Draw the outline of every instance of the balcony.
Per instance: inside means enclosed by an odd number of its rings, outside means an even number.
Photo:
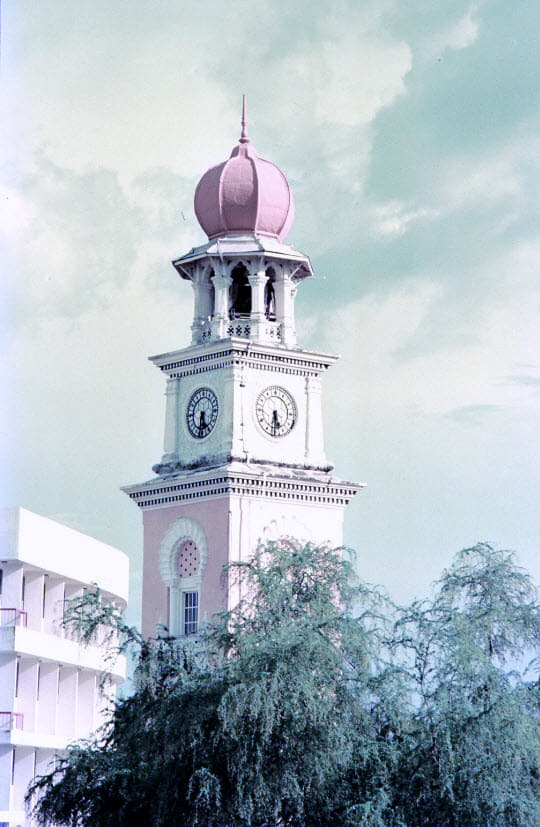
[[[126,665],[126,659],[124,655],[120,655],[110,660],[106,655],[110,651],[107,646],[96,643],[85,645],[74,639],[57,634],[48,633],[25,627],[20,623],[16,625],[6,625],[0,626],[0,653],[20,656],[69,665],[98,672],[105,672],[110,674],[115,682],[125,679]]]
[[[23,730],[23,721],[24,717],[22,713],[16,713],[12,712],[0,711],[0,730],[6,731],[7,730]]]
[[[14,608],[0,608],[0,627],[5,627],[18,626],[26,628],[28,619],[26,611]]]

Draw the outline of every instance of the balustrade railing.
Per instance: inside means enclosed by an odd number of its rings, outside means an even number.
[[[226,335],[244,338],[251,338],[253,331],[253,320],[250,314],[239,314],[237,313],[232,315],[227,324]],[[275,316],[271,316],[265,318],[262,324],[258,324],[257,329],[257,335],[265,341],[270,342],[274,341],[280,343],[282,334],[281,329],[281,324],[275,321]],[[197,333],[197,341],[200,343],[206,342],[212,338],[212,331],[211,320],[205,321]]]
[[[16,713],[12,712],[0,711],[0,730],[23,730],[23,725],[24,717],[22,713]]]
[[[27,627],[27,612],[24,610],[13,608],[0,608],[0,626],[18,626]]]

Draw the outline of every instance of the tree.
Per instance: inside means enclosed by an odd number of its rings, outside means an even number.
[[[512,555],[483,543],[459,553],[452,567],[444,574],[433,602],[416,604],[400,613],[392,646],[400,651],[404,679],[412,705],[410,727],[405,739],[396,786],[397,798],[406,823],[418,825],[492,825],[513,827],[540,824],[540,700],[538,678],[538,646],[540,638],[540,613],[530,576],[516,567]]]
[[[381,599],[376,593],[351,587],[352,569],[338,551],[285,541],[258,550],[250,561],[229,565],[227,575],[244,596],[232,612],[224,612],[200,642],[163,637],[144,643],[112,614],[100,608],[99,594],[91,597],[90,620],[83,617],[89,601],[75,604],[71,614],[89,637],[101,621],[119,625],[120,634],[140,648],[133,695],[117,703],[112,720],[94,743],[72,748],[52,774],[38,780],[31,793],[41,795],[36,817],[43,823],[126,827],[224,823],[240,825],[287,824],[328,824],[342,796],[341,782],[354,750],[357,713],[361,696],[367,694],[381,643]],[[363,595],[363,619],[352,620],[348,606],[359,593]],[[363,717],[362,734],[369,732],[369,715]]]
[[[528,677],[522,660],[527,650],[533,661],[540,637],[540,613],[529,578],[514,565],[511,555],[480,545],[461,553],[441,580],[434,599],[399,610],[375,588],[353,583],[352,568],[340,551],[300,544],[289,539],[259,549],[250,561],[230,565],[225,574],[243,597],[233,611],[223,613],[200,640],[176,640],[163,635],[145,642],[94,594],[72,607],[72,618],[88,637],[104,620],[124,644],[135,645],[139,654],[132,695],[118,701],[109,723],[92,743],[72,747],[54,772],[36,781],[28,796],[40,796],[35,815],[42,824],[102,827],[166,827],[212,824],[371,827],[540,824],[540,703],[536,664]]]

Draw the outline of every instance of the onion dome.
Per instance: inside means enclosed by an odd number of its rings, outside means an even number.
[[[234,148],[228,160],[209,169],[202,177],[195,191],[194,204],[196,216],[202,228],[210,239],[229,233],[247,232],[275,237],[280,241],[287,235],[294,218],[294,206],[293,195],[285,176],[279,168],[270,162],[260,158],[247,135],[244,96],[241,135],[238,146]]]

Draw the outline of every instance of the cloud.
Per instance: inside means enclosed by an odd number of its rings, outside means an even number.
[[[310,47],[285,61],[283,67],[284,79],[300,75],[309,89],[316,121],[322,124],[331,123],[353,126],[364,126],[372,122],[379,111],[405,92],[405,78],[411,67],[412,60],[410,50],[405,42],[393,42],[379,38],[373,39],[369,33],[357,33],[353,26],[344,30],[336,40],[323,42],[316,52]]]
[[[341,352],[344,363],[355,366],[348,379],[335,368],[336,383],[348,382],[350,405],[339,414],[344,432],[353,426],[356,410],[381,421],[394,422],[404,417],[442,416],[469,422],[480,414],[511,408],[536,409],[538,396],[519,393],[522,387],[539,387],[528,379],[501,383],[501,375],[514,376],[516,363],[534,360],[538,347],[538,286],[535,276],[539,249],[525,244],[510,250],[499,260],[488,259],[478,273],[464,273],[459,285],[424,276],[386,284],[377,291],[346,303],[340,307],[331,306],[312,315],[308,341],[310,346]]]
[[[122,290],[129,292],[135,283],[146,283],[152,290],[168,292],[173,289],[175,278],[172,269],[168,273],[167,264],[174,255],[192,245],[195,221],[187,206],[191,201],[193,186],[191,181],[162,168],[147,171],[126,188],[121,184],[116,173],[105,168],[80,172],[60,166],[40,152],[32,168],[22,171],[4,190],[1,203],[5,218],[0,225],[0,238],[5,258],[9,263],[8,281],[11,292],[12,312],[7,324],[21,323],[39,327],[47,316],[77,317],[90,310],[107,307]],[[182,219],[182,207],[189,213],[190,222]]]
[[[519,140],[514,146],[500,148],[487,154],[480,151],[474,155],[452,157],[447,159],[441,169],[437,170],[434,183],[439,186],[438,201],[446,203],[448,211],[474,204],[492,209],[494,203],[504,201],[513,211],[515,200],[521,196],[525,182],[522,177],[520,168],[524,158],[529,156],[529,148],[523,145],[523,141]]]
[[[4,24],[18,41],[28,45],[24,59],[12,48],[5,63],[6,86],[14,91],[9,100],[8,122],[12,123],[11,143],[25,153],[39,135],[49,156],[60,166],[80,170],[94,164],[116,170],[122,183],[141,174],[149,167],[164,166],[179,174],[193,176],[221,157],[227,128],[238,130],[241,91],[247,91],[255,126],[273,125],[272,136],[286,128],[297,136],[298,105],[312,117],[309,125],[303,117],[303,129],[314,130],[322,123],[357,125],[370,123],[378,111],[404,92],[404,78],[412,65],[408,44],[390,38],[368,4],[363,11],[352,6],[348,14],[338,14],[330,3],[327,14],[314,14],[306,2],[296,8],[265,3],[240,3],[232,10],[213,2],[163,3],[149,10],[144,2],[132,2],[129,8],[98,1],[84,14],[76,15],[45,0],[37,10],[22,2],[17,15],[12,9]]]
[[[486,418],[501,410],[502,406],[492,405],[480,405],[471,405],[461,406],[446,412],[444,416],[449,419],[456,421],[460,423],[469,424],[476,426],[486,425]]]
[[[372,220],[370,229],[372,236],[395,237],[404,235],[410,228],[411,224],[421,219],[430,219],[437,218],[441,213],[441,209],[436,209],[424,207],[413,209],[408,209],[406,204],[396,201],[392,201],[385,204],[376,205],[371,208]]]
[[[512,385],[532,389],[540,392],[540,377],[532,376],[514,375],[516,376],[508,376],[503,379],[504,384]]]
[[[440,32],[434,36],[432,43],[433,54],[440,54],[446,49],[460,50],[471,46],[476,40],[478,36],[480,26],[480,22],[476,17],[480,7],[481,3],[473,3],[459,20],[450,24]]]

